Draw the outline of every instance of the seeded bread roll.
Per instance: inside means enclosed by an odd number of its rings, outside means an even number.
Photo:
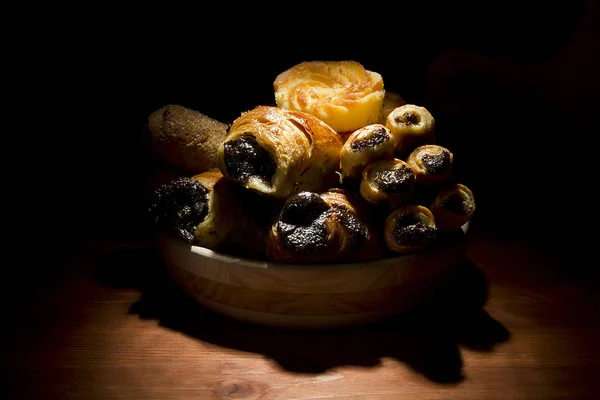
[[[167,105],[153,112],[149,117],[148,121],[152,150],[157,157],[170,164],[195,174],[217,167],[217,151],[220,144],[224,139],[227,133],[228,125],[211,118],[197,111],[178,105]]]
[[[378,122],[380,117],[385,93],[382,76],[378,73],[367,70],[359,63],[355,61],[307,61],[293,66],[277,76],[274,82],[275,98],[278,107],[307,112],[321,119],[339,133],[350,132],[370,124]]]
[[[267,195],[282,199],[301,191],[318,191],[334,186],[339,180],[339,156],[342,142],[338,134],[330,127],[322,121],[310,114],[271,106],[258,106],[244,113],[234,121],[229,132],[218,151],[219,167],[224,175],[248,189]]]

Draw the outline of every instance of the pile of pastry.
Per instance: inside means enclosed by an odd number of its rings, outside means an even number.
[[[229,254],[286,263],[363,261],[430,249],[440,245],[472,218],[475,208],[473,193],[467,186],[453,179],[454,156],[450,149],[435,143],[435,119],[425,107],[405,103],[400,95],[386,91],[380,74],[368,70],[356,61],[311,61],[298,64],[279,74],[273,82],[275,103],[244,111],[229,125],[179,105],[167,105],[149,115],[148,126],[155,156],[189,172],[153,189],[150,211],[157,229],[193,244]]]

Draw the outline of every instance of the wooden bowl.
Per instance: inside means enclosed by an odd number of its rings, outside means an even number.
[[[467,224],[442,245],[427,251],[361,263],[294,265],[250,260],[224,255],[202,247],[194,246],[169,235],[158,235],[157,245],[164,262],[176,282],[189,295],[208,308],[233,318],[247,322],[274,327],[315,329],[322,328],[335,328],[375,322],[413,308],[431,298],[441,283],[451,275],[464,260]]]

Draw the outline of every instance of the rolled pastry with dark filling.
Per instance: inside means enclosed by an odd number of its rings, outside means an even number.
[[[386,120],[386,127],[391,131],[394,136],[396,144],[396,152],[402,159],[418,146],[434,143],[435,121],[432,115],[426,108],[412,104],[405,104],[396,108],[389,113]]]
[[[461,227],[471,219],[475,211],[475,200],[472,192],[466,185],[459,183],[454,183],[440,189],[433,201],[430,208],[435,218],[436,224],[440,229],[448,230],[457,229]]]
[[[395,210],[385,219],[384,226],[384,239],[388,248],[394,252],[402,254],[422,250],[434,244],[437,239],[438,231],[433,214],[427,207],[419,205],[406,205]]]
[[[340,152],[340,171],[343,178],[360,179],[362,172],[367,165],[377,160],[385,158],[393,158],[395,149],[394,139],[389,129],[380,124],[372,124],[354,131],[345,142]]]
[[[415,173],[417,178],[417,182],[429,185],[438,184],[448,179],[452,172],[454,159],[453,153],[445,147],[438,145],[424,145],[418,147],[409,154],[407,161]]]
[[[371,227],[369,218],[366,214],[367,209],[362,207],[350,193],[342,189],[332,189],[322,193],[303,191],[288,198],[282,208],[276,221],[272,226],[267,241],[267,257],[272,261],[288,263],[327,262],[338,262],[374,259],[380,257],[381,251],[375,230]]]
[[[416,180],[416,176],[411,167],[405,161],[395,158],[378,160],[368,165],[363,172],[359,188],[360,194],[368,203],[375,205],[386,205],[392,208],[396,208],[402,205],[409,199],[413,192]]]
[[[282,199],[304,190],[310,191],[321,190],[335,185],[338,181],[339,157],[342,141],[338,134],[325,123],[312,115],[301,111],[294,111],[271,106],[258,106],[244,113],[233,122],[228,134],[219,149],[219,168],[224,176],[251,190]]]
[[[150,211],[155,218],[156,226],[192,244],[212,249],[216,249],[225,241],[231,230],[235,229],[236,217],[239,213],[239,197],[233,182],[224,178],[220,171],[214,169],[191,177],[180,177],[160,186],[154,190]]]

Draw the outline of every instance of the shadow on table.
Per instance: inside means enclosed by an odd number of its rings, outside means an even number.
[[[482,271],[472,263],[465,261],[456,277],[445,286],[439,297],[421,308],[383,322],[360,327],[317,331],[274,329],[242,323],[217,314],[203,307],[185,295],[170,279],[155,253],[147,248],[114,253],[101,264],[97,276],[102,283],[113,286],[138,287],[141,292],[141,299],[130,306],[130,313],[145,319],[156,319],[161,326],[183,333],[202,341],[225,347],[262,354],[273,359],[284,369],[300,373],[319,373],[335,367],[347,365],[364,366],[377,366],[383,357],[394,358],[435,382],[458,383],[463,379],[460,346],[482,351],[492,351],[495,344],[508,340],[510,335],[505,327],[489,315],[483,308],[487,298],[488,283]]]

